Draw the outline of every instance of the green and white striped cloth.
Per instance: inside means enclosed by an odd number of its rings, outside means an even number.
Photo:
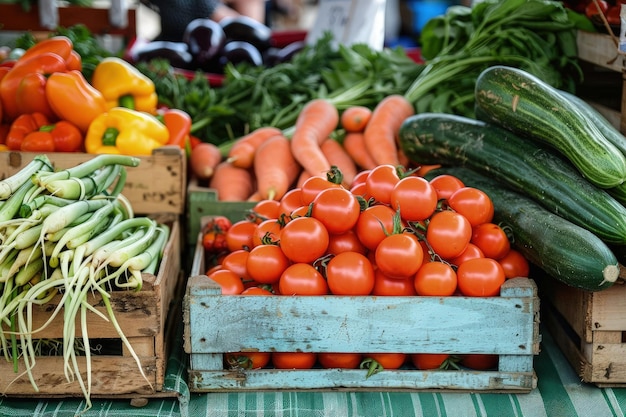
[[[597,417],[623,417],[626,413],[626,389],[609,388],[601,389],[593,385],[583,384],[555,345],[549,334],[543,331],[541,352],[535,359],[535,367],[538,377],[538,388],[527,394],[481,394],[475,393],[399,392],[282,392],[189,394],[186,384],[185,356],[179,352],[177,357],[169,361],[166,388],[179,393],[178,399],[153,399],[143,408],[133,408],[127,400],[94,400],[92,409],[82,415],[86,417],[143,417],[263,417],[267,416],[286,417],[404,417],[416,416],[433,417]],[[84,400],[44,400],[0,399],[0,416],[71,417],[81,412],[84,407]]]

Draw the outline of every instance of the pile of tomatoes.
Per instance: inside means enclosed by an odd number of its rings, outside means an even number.
[[[503,228],[492,222],[494,213],[492,201],[484,191],[464,185],[456,176],[440,175],[429,181],[423,177],[391,165],[381,165],[358,174],[349,190],[341,185],[341,173],[335,170],[325,177],[312,177],[290,191],[280,200],[264,200],[257,203],[248,218],[232,223],[225,217],[215,216],[203,229],[203,245],[214,264],[205,274],[221,286],[223,294],[281,296],[339,295],[362,296],[451,296],[490,297],[499,295],[501,285],[510,277],[528,277],[529,263],[520,253],[511,247],[511,238]],[[440,366],[451,361],[448,355],[420,354],[421,361],[434,359]],[[381,365],[381,354],[372,362],[373,355],[359,356],[373,370],[379,365],[389,369],[393,364]],[[290,357],[289,368],[297,367],[294,353],[284,353]],[[231,353],[230,360],[241,361],[241,357]],[[408,355],[399,354],[402,363],[407,361]],[[410,358],[417,367],[416,358]],[[336,354],[334,358],[347,356]]]

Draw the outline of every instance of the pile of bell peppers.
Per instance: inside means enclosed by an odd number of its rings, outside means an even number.
[[[131,64],[121,58],[109,57],[99,62],[93,72],[91,80],[87,80],[82,72],[81,58],[68,37],[57,35],[40,41],[15,60],[0,66],[0,150],[11,150],[41,152],[68,152],[107,153],[131,155],[150,155],[154,149],[166,145],[175,145],[188,151],[190,146],[191,117],[183,110],[160,108],[154,83]]]

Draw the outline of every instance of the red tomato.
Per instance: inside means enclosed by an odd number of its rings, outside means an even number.
[[[365,200],[368,200],[372,197],[368,195],[367,190],[366,183],[362,182],[351,186],[350,191],[353,195],[361,197]]]
[[[391,192],[390,197],[390,203],[393,209],[400,212],[401,218],[406,221],[420,221],[429,218],[434,212],[437,206],[438,200],[437,191],[428,181],[421,177],[414,176],[410,176],[401,179],[396,183]]]
[[[465,354],[460,357],[460,364],[466,367],[472,369],[481,370],[498,369],[499,356],[494,354]]]
[[[377,246],[375,252],[375,259],[377,267],[386,275],[392,278],[407,279],[414,275],[422,265],[424,255],[423,250],[416,236],[411,233],[397,233],[385,237]]]
[[[249,253],[246,262],[246,266],[249,277],[255,281],[262,284],[273,284],[278,282],[285,269],[289,266],[290,262],[278,245],[268,244],[270,245],[260,245],[253,248]]]
[[[459,213],[449,210],[445,210],[440,212],[436,212],[431,218],[427,227],[426,238],[431,247],[438,255],[444,259],[451,259],[457,257],[465,250],[471,239],[472,229],[470,224],[466,217]]]
[[[280,200],[275,200],[265,199],[256,203],[251,212],[251,217],[256,223],[260,223],[264,220],[271,219],[278,219],[280,214]]]
[[[443,367],[445,362],[449,359],[450,355],[448,354],[438,354],[420,353],[410,354],[410,359],[413,364],[417,369],[422,370],[428,370],[439,369]]]
[[[485,256],[481,249],[470,241],[465,250],[458,256],[452,259],[450,259],[450,263],[457,266],[461,264],[467,260],[476,258],[485,257]]]
[[[234,352],[230,353],[226,353],[225,356],[226,363],[230,369],[245,369],[249,370],[254,369],[260,369],[265,367],[269,364],[271,357],[271,353],[267,352]]]
[[[439,200],[447,199],[456,191],[464,187],[465,185],[460,179],[452,175],[446,174],[442,174],[430,180],[430,184],[434,187],[437,193]]]
[[[245,249],[251,249],[253,245],[252,236],[257,226],[256,223],[246,220],[242,220],[232,224],[232,225],[228,230],[226,234],[226,240],[229,252],[230,251]]]
[[[479,258],[469,260],[460,265],[457,270],[457,274],[458,286],[461,293],[466,296],[487,297],[499,295],[500,289],[505,280],[504,270],[496,260],[489,258]]]
[[[404,353],[372,353],[368,354],[364,354],[364,359],[360,367],[369,369],[373,373],[386,369],[399,369],[405,362],[408,356]]]
[[[487,223],[483,223],[473,228],[471,242],[480,248],[485,257],[492,258],[497,260],[505,256],[510,250],[510,242],[506,233],[499,225],[489,222]]]
[[[329,234],[329,243],[327,251],[330,254],[336,255],[340,253],[349,251],[353,252],[357,252],[362,254],[366,254],[367,250],[361,242],[356,234],[354,230],[349,230],[340,234]]]
[[[339,352],[335,353],[325,352],[321,352],[317,354],[317,358],[321,366],[326,369],[336,368],[343,369],[357,369],[361,362],[362,358],[362,354],[358,353],[346,352]]]
[[[369,174],[366,179],[366,186],[367,194],[373,198],[378,202],[384,204],[390,204],[391,198],[391,193],[396,183],[400,181],[400,178],[396,167],[388,164],[384,164],[371,169]]]
[[[293,210],[287,220],[287,222],[297,217],[302,217],[309,216],[310,208],[310,206],[305,206],[303,205]]]
[[[606,18],[608,23],[613,26],[617,26],[621,25],[621,6],[617,5],[612,5],[614,6],[610,6],[605,15]]]
[[[315,364],[317,360],[317,354],[310,352],[272,352],[272,362],[277,369],[311,369]]]
[[[589,1],[585,9],[585,14],[589,19],[595,20],[594,16],[601,14],[606,14],[609,9],[609,5],[607,1],[603,0],[597,0],[597,6],[595,1]],[[601,9],[598,9],[598,5],[599,7]]]
[[[214,216],[202,227],[202,244],[205,250],[211,252],[220,252],[228,249],[226,238],[226,234],[233,223],[225,216]]]
[[[256,286],[251,286],[245,289],[241,294],[241,295],[254,296],[267,296],[274,295],[274,293],[268,289],[261,287],[254,285]]]
[[[326,267],[326,276],[329,288],[331,293],[337,295],[366,295],[370,294],[374,286],[374,269],[371,263],[367,257],[357,252],[343,252],[333,257],[328,263]]]
[[[387,234],[393,231],[395,211],[387,205],[373,205],[362,211],[355,227],[355,231],[359,239],[367,249],[375,250],[377,245],[385,238]]]
[[[301,196],[302,192],[300,188],[293,188],[284,194],[280,201],[279,213],[276,218],[280,219],[285,216],[290,216],[293,211],[294,210],[303,205]]]
[[[257,226],[252,236],[252,248],[262,244],[274,244],[278,243],[281,229],[281,223],[274,218],[261,221]]]
[[[422,296],[450,296],[455,293],[457,286],[457,276],[455,271],[448,263],[433,261],[425,264],[418,270],[413,281],[416,294]]]
[[[365,184],[368,176],[370,172],[370,170],[360,170],[355,176],[351,184],[351,187],[353,187],[360,184]]]
[[[528,277],[530,272],[529,270],[530,268],[528,260],[518,251],[512,248],[508,253],[508,254],[498,260],[503,269],[505,273],[505,277],[508,279],[516,277]]]
[[[242,293],[244,290],[244,285],[242,280],[239,275],[227,269],[219,269],[210,273],[208,277],[217,283],[221,288],[223,295],[236,295]]]
[[[285,224],[280,233],[280,246],[285,254],[291,261],[308,263],[314,261],[326,253],[329,241],[329,233],[321,221],[311,217],[298,217]]]
[[[484,191],[471,187],[463,187],[452,194],[448,199],[448,205],[455,211],[465,216],[473,227],[483,223],[492,221],[494,213],[494,209],[492,200]]]
[[[375,280],[374,287],[370,295],[383,296],[412,296],[416,295],[414,284],[412,279],[399,279],[391,278],[382,273],[379,269],[375,269]]]
[[[330,181],[325,177],[321,176],[312,176],[303,182],[301,189],[301,205],[309,205],[321,191],[330,188],[344,188],[339,184],[337,184]]]
[[[240,249],[229,253],[224,257],[221,263],[223,269],[226,269],[231,271],[238,275],[241,279],[245,280],[249,280],[249,276],[246,265],[249,252],[246,250]]]
[[[357,197],[348,190],[344,188],[328,188],[320,192],[313,201],[311,216],[317,219],[323,223],[329,233],[334,233],[336,234],[346,232],[354,227],[360,215],[360,205]]]
[[[323,295],[328,294],[329,290],[327,282],[319,271],[318,271],[311,265],[307,263],[295,263],[286,268],[279,280],[279,292],[283,295]]]

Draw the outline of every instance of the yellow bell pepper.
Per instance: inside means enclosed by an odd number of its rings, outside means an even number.
[[[125,60],[117,57],[108,57],[99,62],[94,70],[91,82],[92,86],[101,92],[107,102],[108,108],[119,107],[125,107],[153,114],[157,111],[158,98],[155,87],[154,82]]]
[[[153,150],[166,144],[169,139],[169,132],[166,126],[155,117],[146,113],[122,107],[116,107],[96,117],[90,125],[85,138],[85,149],[88,153],[97,154],[151,155]]]

